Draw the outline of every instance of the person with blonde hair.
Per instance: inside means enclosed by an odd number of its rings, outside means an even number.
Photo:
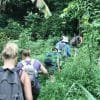
[[[17,44],[10,42],[8,42],[5,46],[2,52],[2,56],[4,64],[2,68],[0,70],[0,100],[33,100],[31,88],[31,85],[30,80],[26,72],[16,68],[15,67],[17,60],[18,48]]]
[[[34,100],[37,100],[38,97],[40,92],[40,84],[38,79],[38,75],[40,71],[41,72],[45,74],[48,74],[48,71],[47,70],[40,61],[36,59],[32,59],[31,57],[31,53],[29,49],[26,49],[22,50],[21,54],[22,52],[21,56],[22,54],[22,61],[20,61],[17,65],[17,67],[22,69],[26,71],[28,74],[31,80],[32,92],[32,94],[34,98]]]

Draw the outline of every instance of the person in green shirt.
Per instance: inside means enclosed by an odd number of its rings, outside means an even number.
[[[61,57],[60,52],[59,54],[57,47],[56,49],[55,47],[51,49],[53,50],[47,53],[46,54],[44,61],[45,66],[47,69],[49,73],[50,77],[52,77],[57,70],[60,71],[61,63]]]

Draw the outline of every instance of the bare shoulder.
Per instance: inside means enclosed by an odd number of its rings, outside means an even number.
[[[24,71],[22,71],[21,80],[22,84],[25,84],[26,80],[29,80],[29,78],[28,74]]]

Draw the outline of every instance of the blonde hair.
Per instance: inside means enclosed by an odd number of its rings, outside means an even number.
[[[17,57],[18,52],[18,48],[17,44],[10,42],[8,42],[5,46],[2,52],[2,58],[5,59],[12,59],[16,57]]]

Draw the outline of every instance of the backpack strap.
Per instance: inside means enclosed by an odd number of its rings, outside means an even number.
[[[6,68],[7,69],[3,69],[1,66],[0,71],[0,72],[7,71],[7,70],[11,72],[12,72],[16,71],[18,74],[20,79],[23,71],[23,70],[16,67],[12,69]]]
[[[31,59],[29,64],[27,64],[27,61],[23,60],[21,61],[22,65],[22,69],[23,69],[30,65],[30,66],[34,65],[32,63],[32,61]],[[32,66],[32,68],[33,68],[33,67]]]
[[[30,63],[33,67],[34,69],[34,65],[36,60],[35,59],[31,59],[30,62]],[[23,59],[22,62],[21,62],[23,66],[21,67],[26,66],[27,66],[26,63],[25,59],[24,61]]]
[[[22,69],[16,68],[16,67],[12,69],[6,68],[1,67],[0,70],[0,72],[7,71],[7,70],[11,72],[14,72],[15,71],[19,73],[19,69],[20,70]]]
[[[21,78],[23,71],[22,69],[18,69],[17,72],[19,76],[20,80]]]

